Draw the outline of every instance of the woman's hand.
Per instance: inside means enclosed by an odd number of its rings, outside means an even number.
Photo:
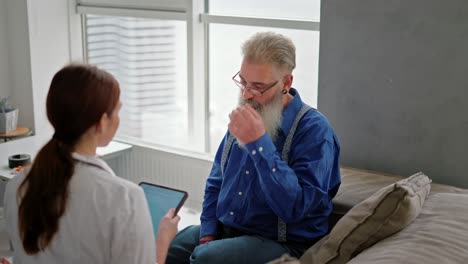
[[[171,241],[173,240],[178,230],[178,224],[180,220],[180,216],[175,214],[175,209],[172,207],[162,219],[159,225],[158,229],[158,233],[156,241],[156,248],[157,264],[161,264],[165,263]]]

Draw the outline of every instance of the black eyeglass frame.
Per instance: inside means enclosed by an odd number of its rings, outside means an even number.
[[[236,81],[236,76],[238,76],[240,72],[239,70],[232,78],[232,79],[237,86],[242,90],[243,92],[246,88],[248,92],[255,96],[260,96],[275,86],[281,81],[279,80],[270,85],[266,88],[262,90],[262,91],[251,88],[248,87],[237,80]]]

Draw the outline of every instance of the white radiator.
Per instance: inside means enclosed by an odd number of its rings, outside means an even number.
[[[136,146],[135,145],[131,151],[122,155],[110,159],[106,161],[119,177],[125,178],[133,182],[138,183],[142,181],[158,184],[187,191],[190,194],[186,204],[195,209],[200,209],[202,204],[206,179],[211,169],[212,162],[202,159],[195,158],[153,149]]]

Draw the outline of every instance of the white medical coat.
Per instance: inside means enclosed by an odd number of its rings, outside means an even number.
[[[69,264],[97,263],[122,264],[139,263],[152,264],[156,263],[156,251],[155,240],[147,202],[142,189],[137,185],[116,176],[107,164],[99,158],[72,153],[73,157],[76,161],[75,171],[70,182],[70,192],[65,213],[59,221],[59,229],[49,246],[42,252],[31,256],[26,254],[23,249],[18,230],[18,216],[17,189],[25,177],[25,173],[21,173],[10,181],[6,187],[4,207],[6,225],[14,250],[14,264],[21,264],[64,263]]]

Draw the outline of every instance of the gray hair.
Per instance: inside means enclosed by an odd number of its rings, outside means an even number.
[[[290,74],[296,66],[295,57],[295,46],[291,40],[283,35],[273,32],[259,32],[254,35],[242,45],[242,52],[244,59],[251,63],[268,64],[272,64],[280,68],[285,67]]]

